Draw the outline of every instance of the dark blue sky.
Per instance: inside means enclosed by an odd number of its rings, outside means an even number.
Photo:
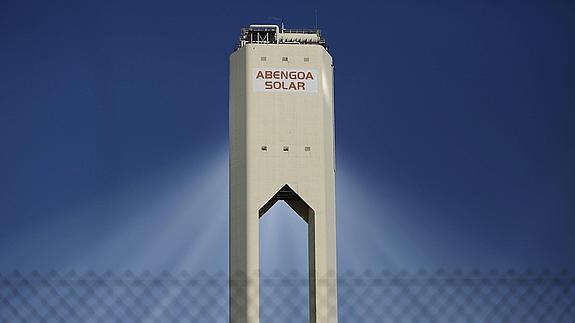
[[[217,219],[222,243],[207,252],[226,262],[227,207],[226,168],[228,97],[228,58],[238,40],[240,28],[251,23],[276,23],[273,17],[283,18],[288,28],[314,27],[314,9],[335,62],[336,138],[338,166],[338,239],[340,267],[442,267],[523,267],[575,268],[575,155],[574,151],[575,65],[575,5],[568,1],[468,1],[240,2],[6,1],[0,2],[0,255],[0,270],[19,268],[114,267],[126,253],[141,253],[143,258],[126,265],[170,268],[174,259],[193,252],[205,234],[206,219]],[[157,233],[152,229],[165,219],[173,220],[159,240],[180,240],[139,250],[140,242]],[[170,254],[157,261],[157,253]],[[190,183],[177,182],[189,175]],[[176,211],[167,206],[181,205]]]

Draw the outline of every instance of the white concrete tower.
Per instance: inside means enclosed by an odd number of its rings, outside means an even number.
[[[253,25],[242,30],[239,46],[230,57],[230,227],[230,323],[259,322],[259,218],[279,200],[283,200],[308,223],[310,322],[332,323],[337,322],[336,228],[335,207],[334,111],[333,106],[333,63],[318,30],[285,30],[273,25]]]

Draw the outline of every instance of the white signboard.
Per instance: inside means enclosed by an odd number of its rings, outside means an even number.
[[[316,93],[318,88],[318,73],[316,69],[276,69],[254,68],[253,71],[253,89],[257,92],[283,92],[306,93]]]

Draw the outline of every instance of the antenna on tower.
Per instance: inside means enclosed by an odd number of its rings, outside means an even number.
[[[270,20],[280,21],[280,31],[283,33],[285,30],[284,24],[284,20],[283,18],[273,17],[271,16],[267,18]]]
[[[317,7],[315,10],[315,28],[317,31],[318,27],[318,22]]]

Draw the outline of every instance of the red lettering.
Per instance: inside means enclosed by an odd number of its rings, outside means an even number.
[[[264,90],[271,90],[306,91],[306,84],[305,80],[314,80],[314,75],[312,72],[302,71],[278,70],[274,71],[270,70],[258,70],[256,74],[256,79],[265,79],[270,81],[264,81]],[[300,80],[298,81],[289,81],[287,80]]]

